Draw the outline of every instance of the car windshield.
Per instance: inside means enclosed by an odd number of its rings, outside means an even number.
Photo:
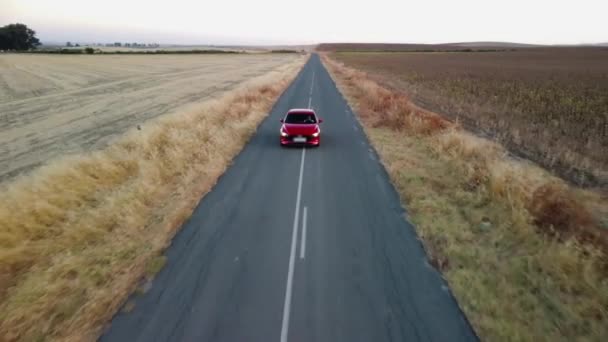
[[[291,113],[287,115],[285,119],[285,123],[294,124],[313,124],[317,123],[317,121],[315,115],[310,113]]]

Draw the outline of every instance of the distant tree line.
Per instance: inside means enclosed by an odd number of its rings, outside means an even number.
[[[121,47],[142,48],[156,48],[160,47],[160,44],[156,43],[144,44],[146,43],[135,43],[137,42],[131,43],[126,43],[116,42],[112,44],[106,44],[106,46],[111,47],[111,46],[116,47]]]
[[[130,43],[115,42],[113,43],[103,43],[85,44],[83,45],[99,46],[99,47],[103,46],[108,47],[119,47],[140,48],[156,48],[160,47],[160,44],[156,43],[136,43],[138,42]],[[78,43],[73,43],[69,41],[66,43],[66,47],[79,47],[82,46]]]
[[[0,27],[0,51],[25,51],[34,49],[41,44],[39,40],[36,36],[36,32],[23,24],[17,23]]]
[[[274,49],[276,50],[271,50],[271,53],[298,53],[299,51],[290,49]],[[300,51],[300,52],[304,52],[302,51]]]
[[[95,49],[91,47],[87,47],[83,49],[79,48],[41,49],[30,51],[30,53],[49,54],[92,54],[115,55],[150,55],[154,54],[158,55],[163,54],[237,54],[245,52],[226,50],[153,50],[131,51],[104,51],[100,49]]]

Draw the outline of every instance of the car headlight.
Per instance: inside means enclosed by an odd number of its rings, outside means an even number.
[[[287,132],[286,132],[282,129],[281,128],[280,133],[281,137],[287,137],[289,136]]]
[[[320,135],[320,131],[318,131],[314,133],[313,132],[312,137],[316,137],[315,138],[319,136]]]

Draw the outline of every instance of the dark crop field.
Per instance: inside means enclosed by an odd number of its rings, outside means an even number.
[[[475,51],[483,51],[510,50],[520,48],[540,47],[540,45],[521,44],[517,43],[499,42],[464,42],[460,43],[428,44],[412,44],[390,43],[322,43],[317,46],[317,51],[332,52],[419,52],[448,51],[470,52]]]
[[[608,48],[582,48],[532,48],[491,52],[335,52],[332,57],[348,65],[367,72],[380,83],[404,92],[422,107],[439,112],[461,122],[466,127],[477,132],[496,138],[516,154],[533,160],[579,185],[608,186]]]

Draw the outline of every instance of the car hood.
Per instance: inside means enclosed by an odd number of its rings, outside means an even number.
[[[310,135],[318,131],[318,125],[316,124],[284,124],[283,127],[287,134],[292,135]]]

